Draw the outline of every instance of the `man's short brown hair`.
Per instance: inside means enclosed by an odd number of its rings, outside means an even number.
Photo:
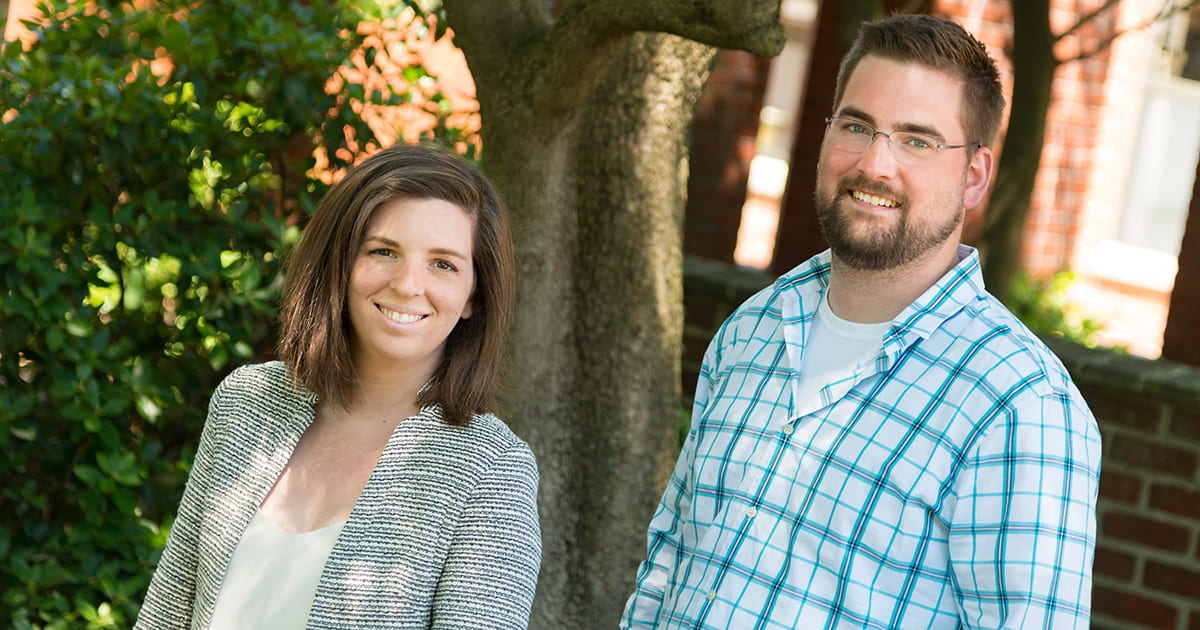
[[[916,63],[950,75],[963,83],[963,94],[960,115],[966,138],[962,141],[992,146],[998,133],[1005,102],[997,68],[984,45],[956,22],[927,15],[896,15],[863,24],[853,45],[843,58],[838,74],[834,102],[835,113],[840,104],[850,77],[860,61],[869,54],[896,61]]]

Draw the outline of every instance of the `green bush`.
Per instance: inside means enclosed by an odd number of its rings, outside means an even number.
[[[1104,326],[1103,322],[1087,316],[1077,307],[1072,305],[1068,298],[1068,289],[1077,277],[1070,271],[1063,271],[1039,282],[1023,271],[1013,277],[1011,292],[1011,308],[1014,314],[1034,332],[1040,335],[1059,337],[1090,347],[1097,346],[1096,335]]]
[[[0,274],[0,604],[0,626],[15,628],[127,627],[132,624],[176,507],[212,388],[234,365],[270,356],[282,255],[325,186],[312,173],[312,148],[321,147],[335,170],[378,141],[350,104],[424,102],[436,113],[446,114],[438,93],[368,95],[355,84],[327,95],[326,83],[350,62],[363,43],[355,24],[366,16],[338,3],[160,1],[144,11],[119,2],[58,1],[26,51],[14,42],[0,53]],[[462,134],[442,125],[434,135],[459,140]],[[169,69],[150,73],[153,60],[169,59]],[[384,51],[369,51],[364,62],[371,66]]]

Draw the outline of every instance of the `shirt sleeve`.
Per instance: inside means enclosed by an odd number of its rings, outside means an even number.
[[[521,442],[502,453],[474,489],[455,531],[434,598],[431,619],[431,629],[523,629],[527,627],[541,561],[541,537],[537,507],[538,473],[533,453]]]
[[[135,629],[191,628],[195,598],[198,558],[199,534],[214,468],[214,455],[224,383],[214,393],[210,401],[208,414],[175,520],[171,526],[168,540],[152,577],[147,594],[137,618]]]
[[[972,446],[953,487],[957,500],[949,535],[951,567],[963,625],[970,629],[1089,628],[1101,445],[1097,423],[1077,392],[1025,395],[1001,409]]]
[[[648,527],[648,553],[638,570],[634,592],[627,601],[620,625],[623,630],[639,628],[656,628],[667,590],[670,586],[684,550],[682,535],[684,526],[691,518],[693,467],[697,444],[696,424],[707,404],[712,388],[712,377],[716,363],[718,341],[715,337],[707,349],[698,379],[692,417],[692,426],[686,438],[672,475],[658,507]]]

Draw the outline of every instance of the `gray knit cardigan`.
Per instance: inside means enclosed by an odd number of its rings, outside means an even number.
[[[325,564],[307,628],[526,628],[541,560],[541,539],[536,503],[538,476],[532,451],[494,415],[475,415],[467,427],[452,427],[442,420],[439,406],[430,406],[397,425]],[[177,517],[134,628],[208,628],[222,580],[240,536],[288,461],[300,437],[314,418],[315,395],[293,385],[282,362],[245,366],[230,374],[215,391]]]

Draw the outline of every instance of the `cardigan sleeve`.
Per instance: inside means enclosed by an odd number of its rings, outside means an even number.
[[[515,442],[498,456],[473,490],[455,530],[434,597],[430,628],[435,630],[468,629],[526,629],[541,563],[541,538],[537,507],[538,472],[533,454],[523,442]]]
[[[199,537],[201,523],[214,468],[214,454],[221,404],[222,383],[214,393],[210,401],[208,414],[175,520],[170,529],[168,540],[150,583],[147,595],[139,612],[134,630],[146,629],[191,628],[196,586]]]

